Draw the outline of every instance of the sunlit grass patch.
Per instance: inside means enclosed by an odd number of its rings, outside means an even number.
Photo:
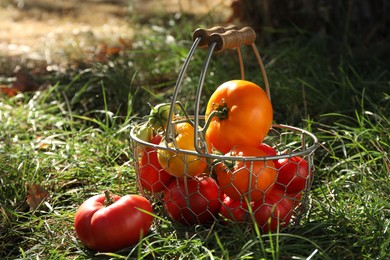
[[[277,122],[303,126],[319,137],[321,146],[316,152],[314,182],[309,194],[308,209],[300,223],[275,234],[262,234],[253,226],[226,225],[216,222],[206,226],[185,227],[170,220],[161,203],[153,203],[156,217],[150,233],[139,244],[114,253],[98,255],[114,258],[174,259],[178,258],[199,259],[270,259],[297,258],[326,259],[337,258],[352,259],[373,258],[388,259],[390,206],[389,159],[389,97],[387,93],[389,73],[380,61],[375,68],[368,69],[355,61],[353,56],[346,61],[336,55],[329,59],[323,55],[327,50],[317,48],[316,42],[305,42],[306,38],[277,43],[262,50],[269,75]],[[54,259],[75,258],[88,259],[98,257],[95,252],[88,251],[76,237],[73,227],[73,218],[78,206],[88,197],[108,189],[120,195],[138,192],[129,141],[129,131],[134,121],[148,111],[150,105],[169,100],[179,70],[191,44],[190,34],[195,25],[188,22],[184,30],[179,30],[178,21],[172,21],[172,25],[167,24],[153,29],[151,34],[138,36],[134,47],[106,61],[47,75],[52,87],[44,91],[19,94],[13,97],[0,96],[0,256],[4,258],[49,258]],[[235,52],[229,52],[213,57],[205,84],[204,102],[216,86],[226,80],[239,77]],[[198,78],[204,61],[205,51],[199,50],[185,78],[183,93],[187,109],[191,111]],[[257,81],[260,77],[257,66],[249,59],[247,76]]]

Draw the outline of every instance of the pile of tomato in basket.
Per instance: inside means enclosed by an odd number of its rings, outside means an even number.
[[[91,197],[80,206],[75,214],[74,225],[78,238],[87,248],[97,251],[113,252],[135,244],[148,234],[154,219],[152,200],[156,199],[162,202],[166,212],[172,220],[185,225],[196,225],[219,221],[224,224],[234,223],[256,225],[264,233],[277,231],[286,226],[297,213],[311,178],[312,174],[306,158],[285,154],[266,142],[269,132],[272,128],[273,112],[269,97],[260,87],[251,82],[243,80],[232,80],[220,85],[209,99],[204,118],[204,125],[199,127],[199,122],[186,114],[184,107],[180,102],[159,104],[152,108],[147,120],[133,129],[131,133],[138,185],[142,194],[131,194],[120,196],[107,192]]]
[[[139,158],[136,163],[137,177],[142,193],[152,198],[159,198],[163,201],[164,207],[170,218],[185,225],[204,224],[218,219],[225,223],[256,223],[262,232],[272,232],[287,226],[300,204],[311,177],[311,172],[307,160],[299,156],[290,156],[279,158],[280,152],[265,141],[272,126],[273,110],[269,97],[261,87],[249,81],[243,80],[232,80],[221,84],[209,98],[204,117],[205,124],[195,131],[195,123],[190,117],[177,114],[170,111],[185,110],[179,103],[173,109],[169,103],[160,104],[152,108],[148,121],[138,128],[137,136],[143,143],[137,141],[136,152]]]

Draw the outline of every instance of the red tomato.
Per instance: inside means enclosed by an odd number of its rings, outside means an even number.
[[[243,145],[256,146],[263,141],[264,138],[268,133],[272,124],[273,116],[273,112],[271,103],[266,93],[257,85],[251,82],[244,80],[233,80],[224,83],[217,88],[210,98],[206,110],[206,121],[213,114],[210,124],[206,130],[205,136],[205,140],[211,153],[214,148],[223,153],[228,153],[235,145]]]
[[[194,178],[181,179],[177,178],[176,181],[171,182],[168,187],[164,192],[164,206],[170,217],[174,220],[186,225],[203,224],[211,221],[216,217],[219,212],[221,203],[220,202],[220,193],[218,185],[215,180],[210,177],[204,176],[198,176]]]
[[[153,211],[150,202],[144,197],[137,195],[127,195],[122,197],[115,195],[111,196],[113,202],[110,206],[105,206],[106,200],[105,194],[100,194],[92,197],[85,201],[77,210],[74,221],[74,226],[78,237],[85,246],[90,249],[96,251],[113,252],[132,245],[138,242],[141,238],[147,234],[151,226],[153,218],[151,215],[141,211],[142,210],[152,213]]]
[[[296,208],[301,204],[301,203],[303,199],[303,192],[299,192],[297,193],[290,193],[286,195],[291,201],[292,199],[293,207]]]
[[[163,169],[158,161],[156,149],[149,147],[147,147],[143,153],[141,159],[139,163],[138,177],[142,188],[154,193],[162,192],[167,186],[174,178],[173,176],[169,174]],[[149,141],[154,144],[159,144],[162,138],[160,135],[156,135]]]
[[[274,186],[274,187],[270,193],[269,192],[269,196],[277,196],[280,198],[286,198],[292,201],[293,207],[296,208],[301,202],[303,196],[303,192],[295,193],[286,193],[285,189],[282,189],[278,187]]]
[[[311,172],[309,175],[309,169],[307,161],[302,158],[297,156],[290,158],[280,159],[275,162],[275,165],[278,170],[277,180],[275,185],[280,188],[285,190],[288,193],[298,193],[304,190],[311,176]]]
[[[282,228],[288,225],[293,213],[293,208],[292,201],[284,197],[284,198],[270,194],[265,197],[264,201],[262,200],[255,202],[253,209],[255,219],[257,224],[261,229],[263,233],[273,232],[277,231],[278,228]]]
[[[239,201],[234,200],[227,196],[226,195],[221,206],[220,213],[224,218],[232,221],[233,222],[240,223],[249,222],[249,212],[248,205],[244,200],[242,203]],[[253,203],[251,203],[251,206],[253,206]],[[228,222],[223,222],[226,223]]]
[[[257,201],[264,197],[272,188],[276,179],[276,170],[273,162],[268,160],[268,161],[224,161],[218,164],[214,167],[221,190],[228,196],[235,200],[241,200],[243,196],[252,201]],[[263,151],[255,147],[240,145],[242,146],[237,146],[229,153],[226,155],[237,156],[251,156],[262,157],[267,156]]]
[[[276,150],[271,146],[265,143],[260,143],[262,144],[258,145],[258,148],[266,153],[267,156],[276,156],[277,154]]]

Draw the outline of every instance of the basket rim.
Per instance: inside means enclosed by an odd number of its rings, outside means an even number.
[[[186,150],[178,148],[173,148],[151,143],[140,139],[136,136],[135,131],[138,125],[139,124],[135,124],[130,131],[130,141],[134,142],[138,144],[154,148],[155,149],[161,149],[170,151],[176,153],[181,153],[194,156],[203,157],[215,160],[223,160],[246,161],[259,161],[276,160],[294,157],[297,156],[304,156],[313,153],[317,149],[319,145],[318,138],[312,133],[306,130],[296,127],[283,124],[272,124],[270,129],[274,128],[290,130],[290,131],[297,132],[301,134],[301,138],[309,137],[313,143],[309,147],[305,147],[303,144],[301,150],[274,156],[235,156],[206,153],[200,153],[195,150]]]

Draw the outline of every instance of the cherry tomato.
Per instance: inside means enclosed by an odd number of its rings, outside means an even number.
[[[113,252],[132,245],[138,242],[141,238],[147,234],[151,226],[153,219],[152,215],[144,212],[153,212],[150,202],[144,197],[137,195],[127,195],[122,197],[115,195],[110,196],[114,203],[107,206],[105,205],[107,202],[105,193],[88,198],[77,210],[74,221],[74,226],[78,237],[85,246],[90,249],[96,251]]]
[[[179,179],[179,178],[172,182],[164,192],[164,206],[170,217],[175,221],[177,221],[185,225],[204,224],[213,220],[219,212],[221,203],[220,197],[221,197],[218,185],[215,180],[210,177],[204,176],[198,176],[194,178]]]
[[[285,189],[281,189],[280,187],[277,187],[276,184],[269,194],[269,196],[277,196],[280,198],[286,198],[292,201],[293,207],[294,208],[295,208],[301,203],[303,196],[303,192],[293,193],[286,193]]]
[[[203,173],[207,165],[205,158],[195,155],[191,155],[178,151],[178,152],[162,149],[158,149],[158,160],[163,169],[170,174],[176,177],[180,177],[189,176],[193,177],[199,174]],[[165,139],[161,140],[160,146],[179,149],[184,150],[195,151],[194,144],[194,129],[192,125],[186,122],[175,124],[176,137],[174,142],[167,143]]]
[[[147,147],[143,153],[140,161],[139,162],[138,178],[142,187],[143,188],[153,193],[157,193],[163,191],[167,186],[173,179],[174,177],[163,170],[161,166],[158,161],[156,149],[151,147]],[[157,135],[151,138],[150,142],[154,144],[159,144],[162,138],[161,135]]]
[[[264,151],[267,155],[268,156],[276,156],[277,154],[276,150],[271,146],[265,143],[261,143],[261,144],[257,146],[260,150]]]
[[[236,223],[242,223],[249,222],[250,218],[249,217],[249,213],[248,204],[244,201],[242,202],[234,200],[231,198],[227,196],[226,195],[221,206],[220,213],[224,218]],[[229,223],[224,221],[224,223],[228,224]],[[251,203],[251,206],[253,206],[253,203]]]
[[[309,169],[307,161],[302,158],[297,156],[290,158],[280,159],[275,162],[275,165],[278,170],[278,174],[276,184],[280,189],[284,189],[288,193],[298,193],[304,190],[307,185],[310,178],[312,174],[309,174]]]
[[[235,145],[243,145],[256,146],[262,142],[264,138],[268,133],[272,124],[273,116],[273,112],[271,103],[266,93],[257,85],[251,82],[243,80],[233,80],[224,83],[217,88],[210,98],[206,110],[206,121],[212,115],[211,122],[206,131],[205,136],[205,140],[211,153],[214,148],[223,153],[228,153]]]
[[[253,207],[254,217],[258,226],[260,227],[263,233],[274,232],[281,228],[287,226],[293,214],[293,206],[292,201],[287,198],[278,196],[273,194],[270,194],[265,197],[264,201],[262,200],[255,202]]]
[[[272,161],[244,161],[223,161],[214,167],[221,190],[228,196],[235,200],[240,200],[246,198],[251,201],[257,201],[264,197],[272,188],[276,179],[276,172],[274,164]],[[255,147],[241,145],[233,148],[227,155],[236,156],[250,156],[263,157],[268,155],[265,152]]]

